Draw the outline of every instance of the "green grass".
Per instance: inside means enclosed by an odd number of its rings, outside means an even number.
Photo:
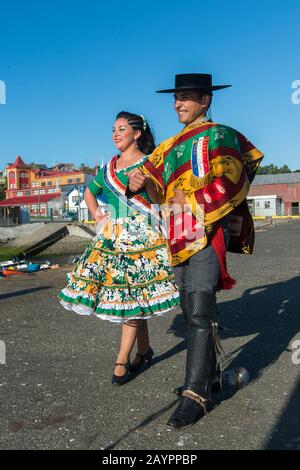
[[[4,261],[8,260],[13,256],[18,256],[23,252],[23,248],[21,247],[8,248],[0,247],[0,261]]]

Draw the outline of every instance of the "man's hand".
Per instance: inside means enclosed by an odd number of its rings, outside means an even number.
[[[133,193],[135,193],[146,185],[147,180],[149,177],[144,175],[139,169],[134,169],[127,173],[126,173],[129,179],[129,186],[128,184],[129,190]]]

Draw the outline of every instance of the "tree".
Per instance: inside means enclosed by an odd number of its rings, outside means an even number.
[[[7,181],[6,177],[0,177],[0,201],[5,199],[5,191],[7,188]]]
[[[95,168],[92,168],[87,166],[83,163],[82,162],[79,168],[79,170],[85,173],[94,174],[95,174]]]
[[[284,165],[284,166],[278,169],[279,173],[290,173],[292,172],[288,166],[286,165]]]
[[[259,167],[257,173],[258,174],[262,175],[275,174],[290,173],[292,172],[288,166],[286,165],[285,165],[281,167],[277,167],[276,165],[272,164],[268,165]]]

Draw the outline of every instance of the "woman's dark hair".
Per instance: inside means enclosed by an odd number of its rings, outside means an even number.
[[[154,137],[148,123],[143,116],[123,111],[121,111],[116,117],[116,119],[124,118],[133,129],[141,131],[141,136],[137,140],[137,144],[138,148],[143,154],[148,155],[154,151],[155,147]]]

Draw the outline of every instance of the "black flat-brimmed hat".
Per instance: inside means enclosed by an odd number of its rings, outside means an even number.
[[[205,92],[210,92],[214,90],[218,90],[232,86],[233,85],[212,85],[212,74],[202,74],[198,73],[196,74],[180,74],[175,76],[175,88],[155,91],[158,93],[171,93],[178,92],[186,90],[197,90]]]

